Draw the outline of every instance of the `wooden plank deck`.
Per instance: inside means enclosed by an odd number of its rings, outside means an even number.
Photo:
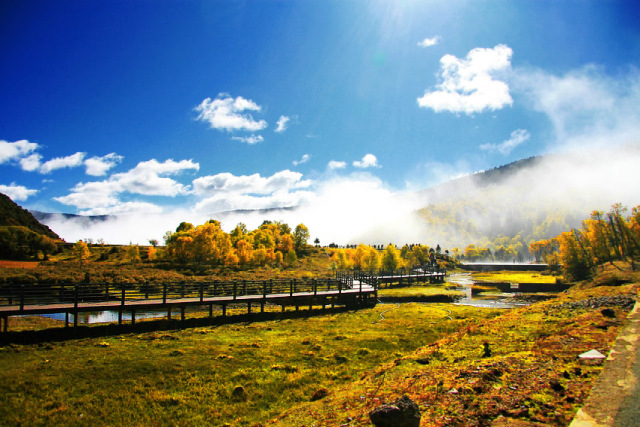
[[[225,315],[227,306],[233,304],[246,304],[250,314],[252,305],[260,305],[262,311],[265,304],[281,305],[283,309],[288,306],[339,305],[360,305],[369,303],[377,294],[376,288],[367,284],[359,283],[350,288],[342,289],[318,290],[317,286],[313,291],[244,295],[207,296],[176,298],[154,298],[126,299],[118,301],[74,302],[60,302],[44,304],[16,304],[0,306],[0,318],[3,322],[1,330],[5,332],[8,330],[8,317],[13,316],[36,315],[62,313],[66,314],[65,326],[67,326],[69,315],[74,315],[74,326],[77,326],[78,319],[77,314],[91,312],[111,311],[118,312],[119,323],[122,323],[122,312],[131,313],[131,321],[135,324],[135,312],[147,310],[166,310],[170,319],[172,309],[180,308],[183,321],[185,316],[184,311],[187,307],[209,306],[211,315],[213,305],[221,306]]]

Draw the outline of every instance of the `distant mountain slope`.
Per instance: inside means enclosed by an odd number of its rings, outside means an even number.
[[[19,206],[4,194],[0,193],[0,226],[23,226],[39,234],[47,236],[54,239],[60,239],[60,237],[48,227],[40,222],[28,211]]]

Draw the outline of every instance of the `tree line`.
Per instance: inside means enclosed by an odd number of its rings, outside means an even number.
[[[434,265],[438,263],[438,259],[444,261],[449,259],[447,251],[443,254],[439,245],[434,249],[427,246],[419,244],[405,245],[399,249],[393,244],[387,245],[384,249],[380,250],[378,245],[371,246],[371,245],[360,244],[343,249],[333,249],[332,260],[332,268],[338,270],[348,270],[352,269],[366,271],[393,271],[407,267],[412,267],[418,265],[430,264]]]
[[[593,211],[590,217],[582,222],[582,228],[563,232],[554,238],[533,242],[529,247],[530,252],[539,260],[546,262],[552,266],[561,266],[566,279],[576,281],[588,279],[595,274],[598,266],[607,263],[613,264],[614,261],[626,261],[630,263],[633,270],[640,255],[640,206],[632,208],[630,215],[626,215],[628,208],[619,204],[614,204],[609,212]]]
[[[175,232],[167,232],[164,237],[165,243],[164,257],[168,260],[184,266],[189,264],[197,267],[205,265],[212,266],[255,266],[278,265],[292,265],[304,251],[308,243],[309,231],[304,224],[297,225],[293,232],[287,223],[276,221],[265,221],[257,229],[249,231],[244,223],[240,223],[229,233],[223,232],[220,221],[210,220],[203,224],[194,227],[191,223],[183,222],[178,226]]]

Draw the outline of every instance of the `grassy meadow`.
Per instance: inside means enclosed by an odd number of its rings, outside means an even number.
[[[175,331],[128,334],[103,338],[80,339],[31,345],[10,344],[0,349],[0,380],[5,386],[5,392],[0,395],[0,425],[175,425],[211,425],[252,426],[269,421],[295,406],[323,395],[339,393],[344,386],[372,373],[382,365],[410,355],[415,351],[461,329],[484,323],[495,317],[500,312],[448,305],[397,304],[380,304],[375,308],[308,318],[258,322],[195,328]]]
[[[594,348],[606,354],[622,325],[627,308],[611,303],[612,315],[592,306],[588,302],[618,296],[631,300],[637,294],[640,275],[624,264],[604,267],[594,281],[580,283],[556,298],[518,309],[502,310],[433,303],[390,303],[356,311],[327,312],[306,318],[279,317],[228,324],[191,323],[146,331],[141,320],[138,326],[97,338],[85,333],[23,343],[18,338],[0,345],[0,425],[97,425],[342,426],[370,425],[367,412],[406,394],[420,406],[423,426],[486,425],[497,417],[564,427],[583,403],[602,368],[578,364],[576,355]],[[25,266],[13,265],[0,268],[2,281],[22,275],[32,280],[92,277],[108,280],[151,281],[211,280],[216,278],[325,277],[331,274],[329,254],[316,248],[311,256],[286,269],[241,271],[220,269],[203,272],[177,271],[147,262],[134,267],[116,260],[94,261],[82,272],[72,261]],[[380,298],[426,298],[460,293],[442,284],[380,289]],[[489,282],[516,282],[555,281],[555,277],[526,272],[473,273],[473,279]],[[50,328],[60,329],[60,321],[37,317],[11,318],[10,331],[39,331],[40,337]],[[82,326],[84,331],[102,326]],[[205,317],[203,313],[186,316]]]

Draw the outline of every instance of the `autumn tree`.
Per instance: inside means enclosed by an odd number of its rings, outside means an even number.
[[[135,265],[141,261],[140,253],[138,245],[136,245],[130,244],[127,248],[127,257],[129,261],[132,265]]]
[[[399,251],[394,244],[389,244],[383,252],[381,262],[381,268],[385,271],[394,271],[402,267],[402,259]]]
[[[81,266],[90,259],[90,251],[87,245],[84,241],[80,240],[73,246],[73,250],[72,252],[74,257],[78,262]]]
[[[310,237],[310,234],[308,229],[305,225],[301,223],[301,224],[297,225],[293,234],[295,249],[299,254],[301,250],[305,248]]]

